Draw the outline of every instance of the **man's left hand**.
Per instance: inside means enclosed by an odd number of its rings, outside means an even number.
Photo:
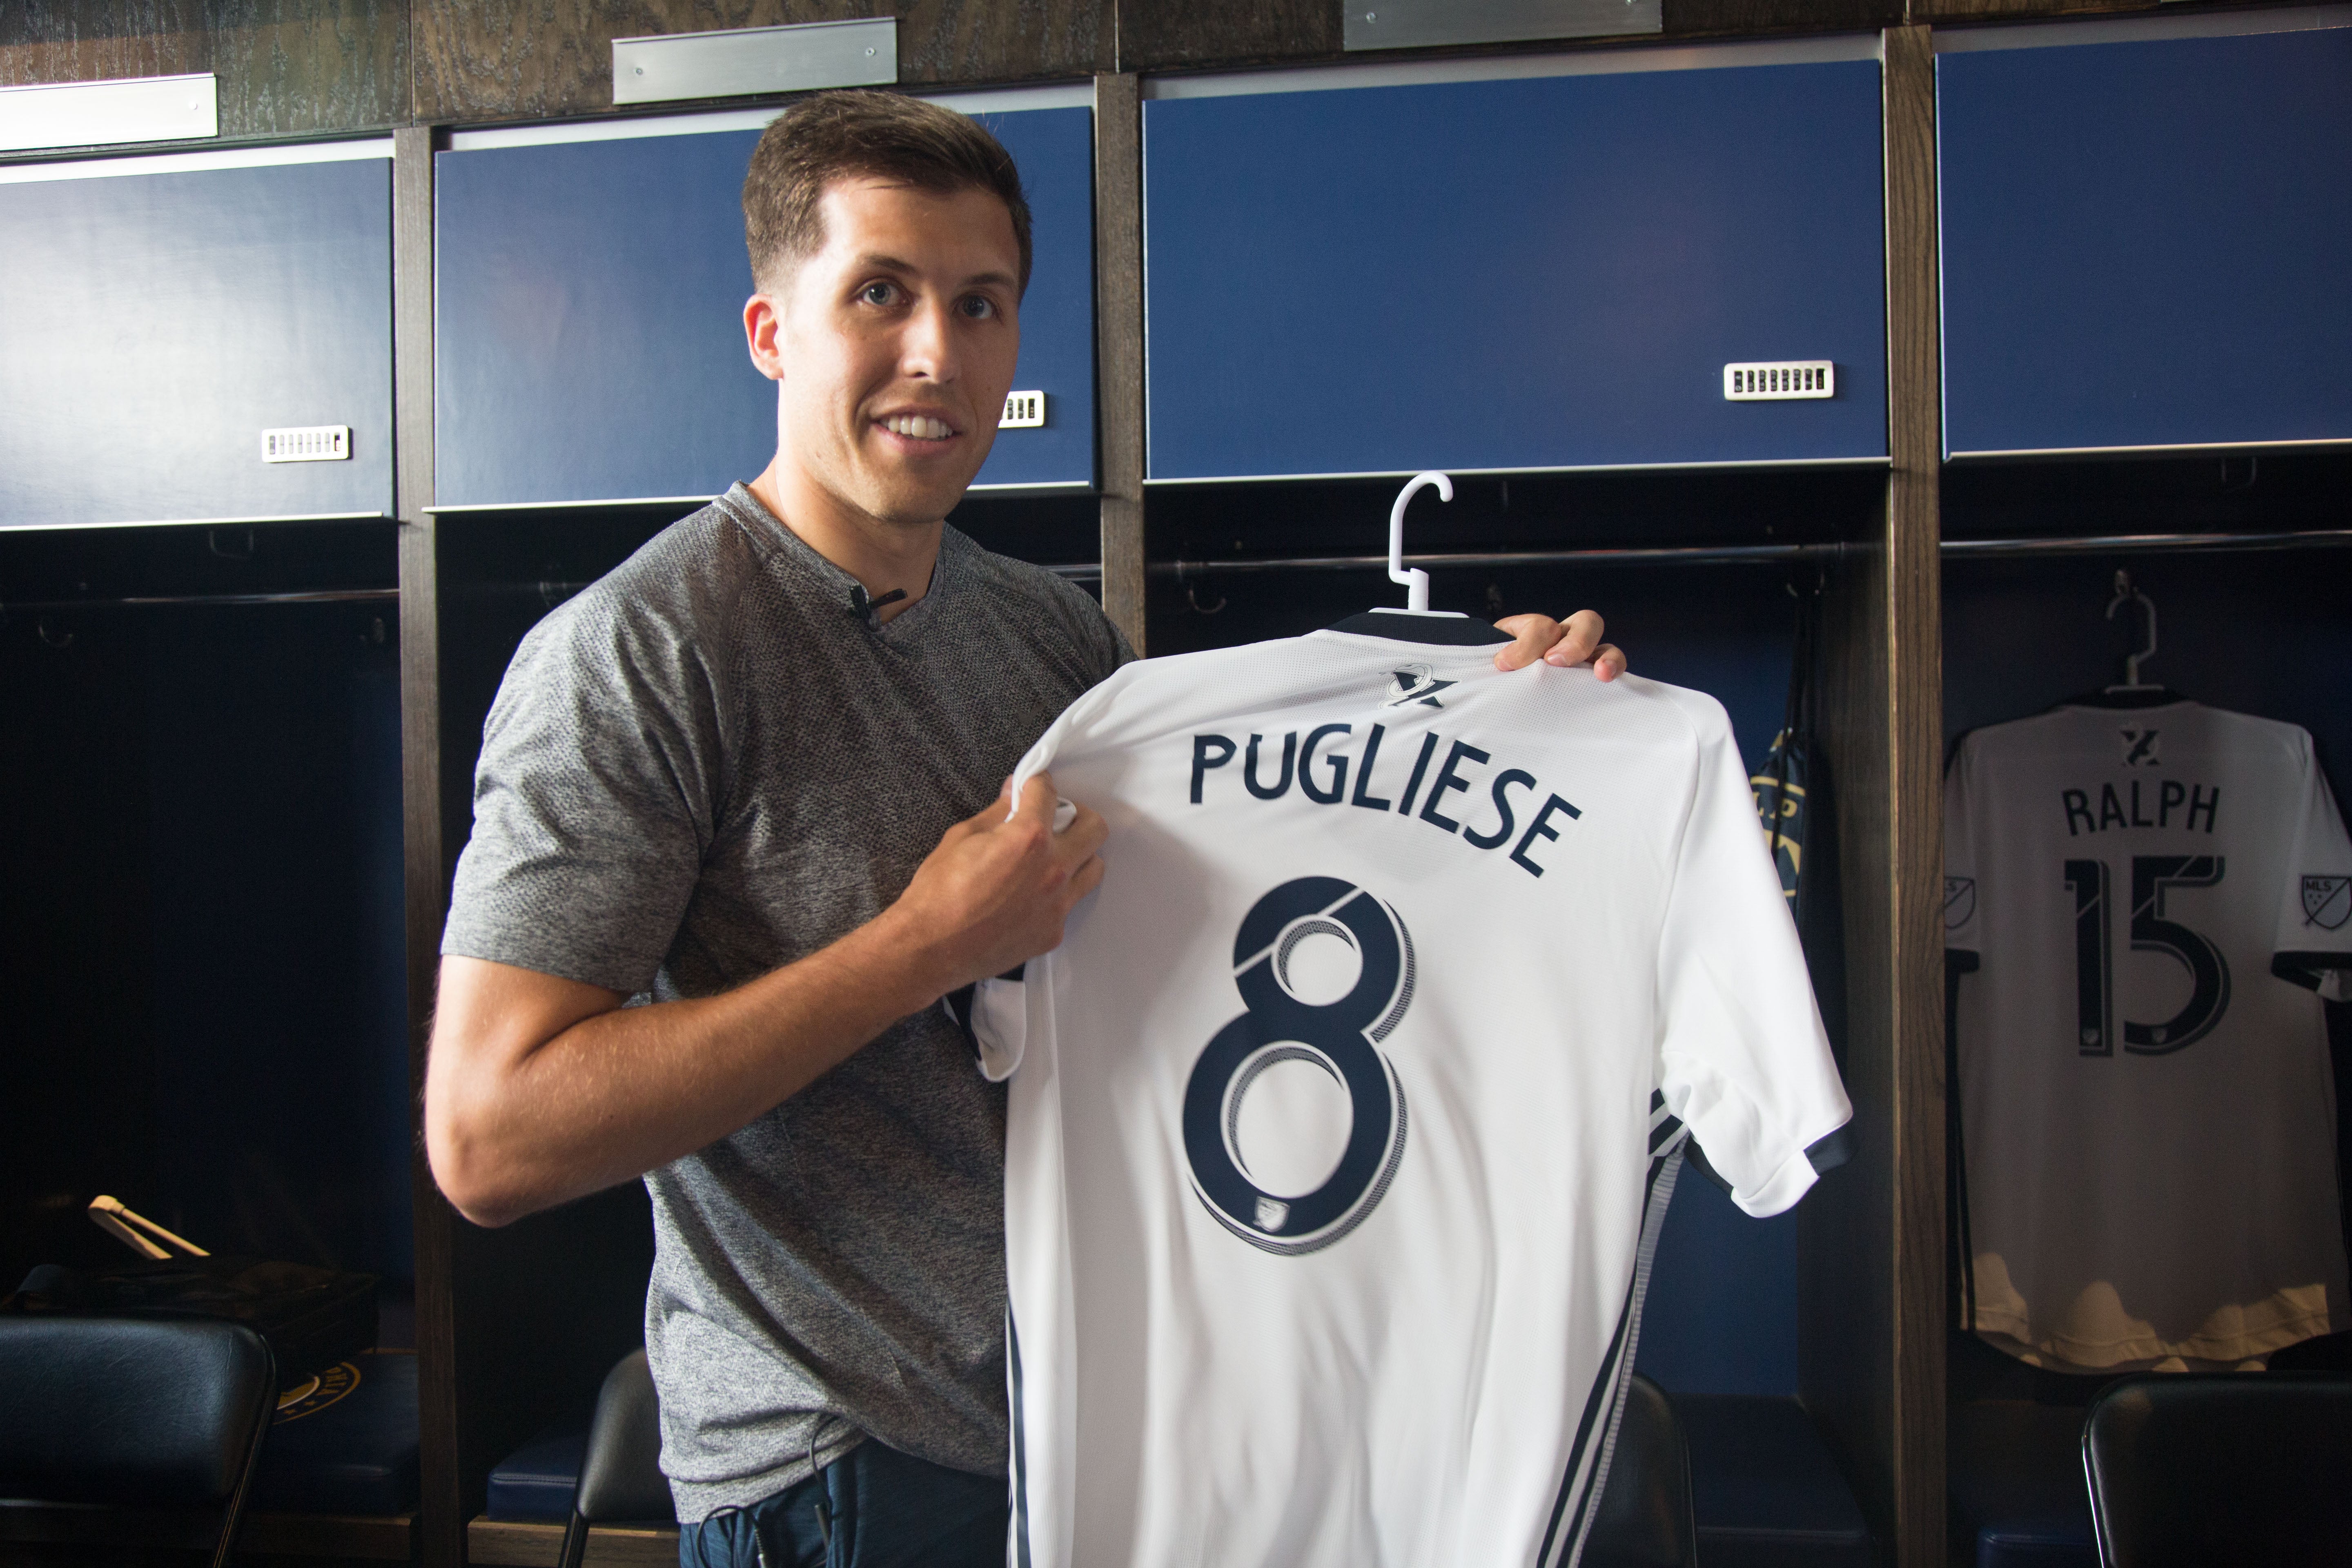
[[[1601,616],[1591,610],[1579,610],[1562,623],[1538,614],[1519,615],[1496,622],[1498,628],[1513,635],[1514,641],[1496,653],[1495,666],[1504,672],[1524,668],[1540,659],[1559,668],[1590,663],[1598,679],[1606,683],[1625,671],[1627,659],[1619,648],[1601,641],[1605,627]]]

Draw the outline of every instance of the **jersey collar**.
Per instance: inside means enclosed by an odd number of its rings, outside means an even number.
[[[1514,639],[1493,626],[1454,615],[1373,609],[1349,617],[1328,628],[1336,633],[1374,637],[1402,642],[1458,647],[1487,647],[1507,644]]]

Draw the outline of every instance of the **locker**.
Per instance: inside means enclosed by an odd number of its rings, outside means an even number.
[[[706,497],[760,472],[775,447],[775,392],[747,359],[740,312],[752,288],[742,233],[739,192],[759,132],[757,113],[746,128],[553,141],[482,132],[436,156],[436,497],[443,509]],[[1094,481],[1091,110],[1049,107],[983,115],[1020,165],[1033,210],[1034,267],[1022,311],[1023,348],[1016,389],[1045,393],[1043,426],[1003,430],[976,483],[982,488],[1089,487]]]
[[[1709,68],[1621,68],[1627,57],[1566,57],[1554,68],[1592,72],[1476,80],[1412,80],[1443,67],[1347,72],[1359,85],[1308,90],[1302,74],[1164,86],[1144,110],[1150,479],[1155,481],[1356,473],[1876,459],[1886,455],[1879,66],[1843,41],[1825,58]],[[1727,399],[1724,369],[1737,362],[1832,361],[1834,395],[1755,402]],[[1751,50],[1734,57],[1675,50],[1665,63],[1786,58]]]
[[[0,170],[0,526],[62,527],[146,522],[391,516],[393,503],[391,177],[388,144],[371,142],[252,154],[196,154]],[[264,461],[265,430],[347,428],[341,453],[305,451],[324,460]]]

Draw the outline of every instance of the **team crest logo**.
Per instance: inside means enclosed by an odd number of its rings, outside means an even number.
[[[1431,667],[1425,664],[1412,664],[1393,669],[1382,708],[1395,708],[1418,703],[1436,708],[1444,707],[1435,694],[1458,683],[1434,679]]]
[[[2301,880],[2302,903],[2306,914],[2306,922],[2332,931],[2340,928],[2352,914],[2352,877],[2305,875]]]
[[[2127,766],[2160,766],[2159,732],[2157,729],[2121,727],[2118,731],[2121,743],[2123,763]]]
[[[1974,879],[1947,877],[1945,880],[1944,921],[1948,932],[1958,930],[1972,918],[1976,908],[1976,886]]]
[[[362,1376],[354,1362],[345,1361],[326,1368],[323,1372],[279,1392],[275,1420],[277,1424],[288,1423],[319,1412],[341,1401],[358,1387]]]

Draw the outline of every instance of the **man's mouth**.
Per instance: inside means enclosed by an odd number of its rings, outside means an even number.
[[[957,433],[942,420],[920,415],[901,415],[887,417],[880,422],[886,429],[905,437],[928,440],[946,440]]]

